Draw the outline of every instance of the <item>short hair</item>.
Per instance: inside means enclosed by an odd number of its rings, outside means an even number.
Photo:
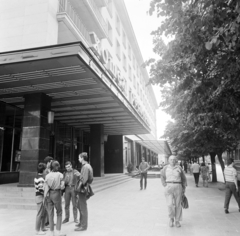
[[[173,155],[169,156],[169,158],[173,157],[177,160],[178,160],[177,156]],[[182,162],[182,161],[181,160],[181,162]]]
[[[44,163],[39,163],[37,167],[37,172],[39,173],[43,173],[43,172],[46,168],[46,164]]]
[[[66,161],[65,164],[65,166],[69,165],[73,165],[72,164],[70,161]]]
[[[205,166],[205,162],[203,162],[202,164],[201,162],[201,166]]]
[[[60,166],[59,162],[54,160],[51,164],[51,169],[54,173],[55,172],[59,171],[60,167]]]
[[[48,156],[44,159],[44,163],[46,163],[46,164],[54,159],[52,158],[54,157]]]
[[[232,158],[228,158],[227,160],[227,164],[228,166],[232,164],[234,160]]]
[[[78,155],[86,161],[88,160],[88,154],[85,152],[83,152]]]

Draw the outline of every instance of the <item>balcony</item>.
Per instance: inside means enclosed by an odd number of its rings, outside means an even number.
[[[86,27],[89,32],[94,31],[100,39],[109,37],[108,36],[108,26],[101,13],[101,3],[100,5],[98,4],[102,1],[86,0],[69,0],[71,4],[74,8],[78,15],[80,16]]]
[[[89,33],[84,25],[80,19],[80,18],[77,13],[68,0],[59,0],[59,7],[57,15],[57,20],[60,22],[64,22],[67,27],[79,40],[83,41],[85,40],[87,44],[91,44]]]

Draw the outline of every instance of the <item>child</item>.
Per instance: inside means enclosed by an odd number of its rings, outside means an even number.
[[[43,173],[46,168],[46,165],[43,163],[39,163],[37,168],[38,172],[37,176],[38,177],[34,178],[34,182],[36,195],[35,199],[37,206],[37,212],[35,229],[36,231],[36,235],[43,235],[47,234],[43,231],[46,231],[45,226],[46,210],[43,202],[44,194],[44,185],[45,179],[44,181]],[[41,231],[40,232],[40,227],[43,230]]]

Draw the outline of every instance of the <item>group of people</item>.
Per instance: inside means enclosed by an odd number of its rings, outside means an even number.
[[[187,184],[185,173],[182,168],[178,163],[177,156],[169,156],[169,164],[165,166],[161,171],[161,178],[162,184],[165,188],[165,192],[164,190],[168,208],[169,219],[169,226],[172,227],[174,226],[174,221],[176,227],[181,227],[180,221],[182,220],[182,200],[186,190]],[[234,162],[231,158],[227,160],[227,165],[224,170],[224,175],[226,183],[225,188],[226,190],[225,195],[225,199],[224,206],[226,215],[229,213],[229,205],[231,197],[233,194],[238,204],[239,210],[240,213],[240,197],[238,187],[237,171],[234,167]],[[198,163],[194,162],[192,165],[192,172],[194,176],[196,187],[198,187],[199,175],[201,174],[203,181],[203,186],[208,187],[209,173],[209,167],[202,162],[201,167]]]
[[[87,230],[88,224],[88,218],[87,199],[86,192],[75,192],[75,186],[79,180],[82,186],[84,186],[91,184],[93,177],[93,171],[91,166],[88,162],[88,154],[84,152],[79,155],[79,162],[82,164],[81,173],[72,167],[72,163],[68,160],[65,164],[66,171],[62,174],[60,171],[60,163],[49,156],[45,158],[44,163],[38,163],[38,173],[34,181],[36,194],[37,213],[35,227],[36,235],[44,235],[47,230],[46,224],[49,224],[50,230],[50,235],[55,235],[59,236],[65,234],[61,234],[61,225],[68,222],[70,217],[70,202],[72,199],[74,221],[76,225],[75,231],[83,231]],[[63,193],[65,200],[65,218],[62,222],[62,197]],[[54,234],[54,207],[56,210],[57,219],[56,224],[56,231]],[[80,216],[78,222],[77,215],[77,208],[79,211]]]

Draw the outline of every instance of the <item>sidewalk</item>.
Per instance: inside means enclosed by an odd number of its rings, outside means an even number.
[[[78,235],[91,236],[176,236],[240,236],[240,214],[235,199],[231,199],[229,214],[224,213],[223,205],[225,192],[220,190],[210,183],[208,188],[200,187],[196,188],[193,181],[193,177],[187,174],[188,186],[186,193],[189,201],[190,209],[183,209],[183,219],[181,228],[169,228],[168,223],[167,209],[163,192],[164,188],[162,187],[160,179],[148,179],[148,186],[147,190],[139,191],[139,179],[135,179],[120,185],[95,194],[88,202],[89,214],[89,227],[87,231],[81,232],[75,232],[74,228],[73,218],[70,218],[70,222],[62,226],[62,232],[70,236]],[[34,235],[34,225],[36,212],[33,210],[16,210],[0,209],[0,235],[13,236],[30,236]],[[202,185],[200,179],[200,186]]]

